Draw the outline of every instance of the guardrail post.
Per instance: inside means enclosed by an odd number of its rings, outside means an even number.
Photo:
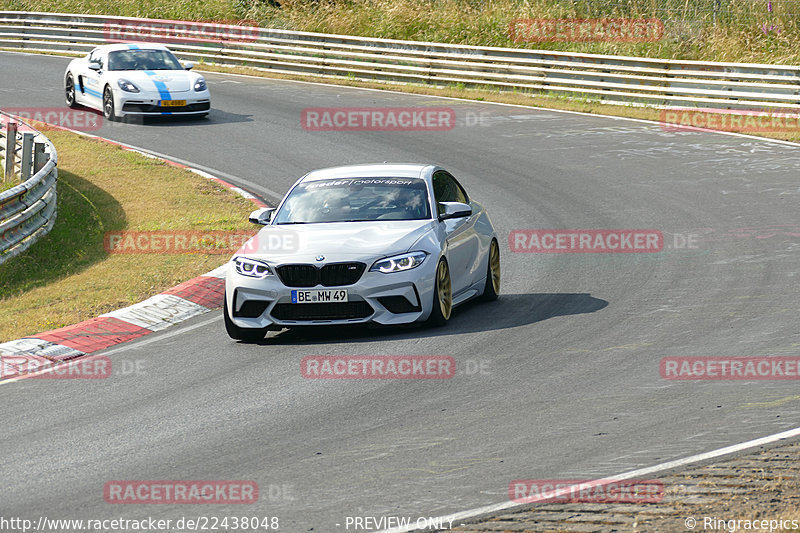
[[[5,151],[4,180],[11,180],[14,174],[14,170],[16,146],[17,122],[9,121],[6,126],[6,144]]]
[[[32,176],[33,148],[34,134],[27,132],[22,134],[22,146],[20,172],[20,181],[23,182],[27,180]]]
[[[33,149],[33,174],[37,173],[44,167],[48,160],[48,156],[45,152],[45,143],[39,142],[35,142]]]

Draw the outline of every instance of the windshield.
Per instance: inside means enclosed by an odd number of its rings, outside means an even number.
[[[108,58],[108,70],[114,71],[127,70],[181,70],[184,68],[171,52],[164,50],[141,49],[135,50],[122,50],[110,52]]]
[[[414,178],[387,178],[350,178],[315,181],[301,184],[294,188],[276,215],[274,224],[292,224],[330,222],[349,222],[383,220],[414,220],[431,218],[426,184],[423,180]]]

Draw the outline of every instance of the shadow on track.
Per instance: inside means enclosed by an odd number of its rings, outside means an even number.
[[[488,303],[476,301],[469,302],[455,309],[448,325],[438,328],[421,325],[391,326],[362,325],[344,326],[314,326],[300,327],[269,334],[259,345],[325,344],[331,341],[361,343],[379,340],[430,337],[507,329],[543,321],[554,317],[595,312],[608,306],[608,302],[585,293],[538,293],[534,294],[513,294],[501,295],[497,301]]]
[[[157,116],[127,115],[112,122],[104,119],[102,112],[92,108],[80,106],[80,110],[96,115],[106,128],[111,127],[128,127],[132,126],[163,127],[175,126],[180,127],[225,124],[253,122],[252,115],[237,114],[212,108],[207,117],[202,117],[187,115],[173,115]]]
[[[253,120],[251,115],[243,115],[212,108],[207,117],[187,116],[174,115],[170,116],[140,116],[130,115],[123,118],[122,123],[140,125],[148,127],[177,127],[206,125],[211,126],[219,124],[224,124],[252,122]]]

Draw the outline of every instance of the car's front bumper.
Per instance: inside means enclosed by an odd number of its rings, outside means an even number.
[[[115,94],[115,111],[117,116],[135,115],[150,116],[189,115],[198,115],[210,113],[211,105],[209,91],[187,91],[170,94],[172,100],[185,100],[186,105],[180,106],[161,106],[162,98],[158,92],[150,91],[142,91],[138,93],[133,93],[117,90]]]
[[[260,279],[243,276],[237,273],[230,262],[227,275],[225,296],[230,317],[235,325],[242,328],[266,328],[272,326],[288,327],[310,325],[358,324],[372,322],[385,325],[406,324],[424,320],[430,315],[433,299],[436,264],[435,258],[429,256],[422,265],[409,271],[386,274],[366,271],[356,283],[347,286],[299,288],[285,286],[276,274]],[[291,290],[320,290],[346,289],[348,293],[348,303],[291,304]]]

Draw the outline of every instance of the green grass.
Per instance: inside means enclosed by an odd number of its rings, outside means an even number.
[[[715,17],[715,0],[583,0],[572,2],[553,0],[282,0],[280,8],[266,0],[180,0],[166,3],[154,0],[121,0],[105,3],[91,2],[87,0],[0,0],[0,6],[7,10],[52,11],[145,17],[226,21],[247,19],[265,27],[435,42],[561,50],[667,58],[788,64],[800,62],[800,28],[794,0],[721,0]],[[508,30],[510,21],[521,18],[595,18],[599,17],[660,18],[666,26],[663,38],[656,42],[632,43],[517,43],[511,40]]]

